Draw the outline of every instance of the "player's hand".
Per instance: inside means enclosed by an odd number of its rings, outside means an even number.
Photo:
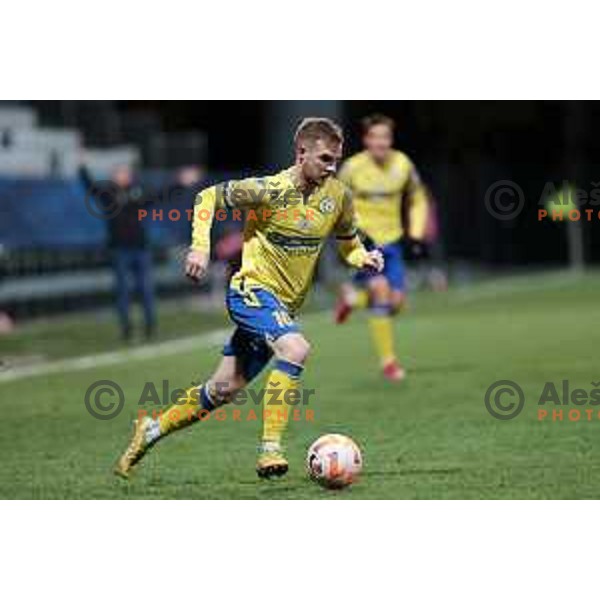
[[[381,251],[377,250],[373,250],[368,252],[366,256],[363,264],[363,268],[371,269],[379,273],[383,270],[384,266],[384,259]]]
[[[195,281],[198,281],[203,278],[206,274],[208,266],[208,254],[198,250],[190,250],[186,258],[185,267],[185,275]]]
[[[412,238],[406,238],[404,241],[404,247],[405,253],[407,257],[413,259],[417,259],[426,258],[428,254],[428,249],[426,244],[420,240]]]

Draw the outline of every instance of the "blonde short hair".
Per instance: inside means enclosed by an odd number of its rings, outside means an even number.
[[[294,143],[296,147],[305,142],[313,143],[320,139],[338,144],[343,144],[343,133],[341,127],[331,119],[319,117],[309,117],[303,119],[297,128],[294,138]]]

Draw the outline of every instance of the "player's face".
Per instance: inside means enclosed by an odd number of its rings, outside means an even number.
[[[313,183],[320,184],[324,182],[328,177],[335,174],[337,167],[342,155],[342,145],[334,142],[329,142],[319,139],[315,142],[300,148],[300,153],[299,157],[303,175],[306,180]]]
[[[378,124],[372,126],[363,138],[364,146],[374,159],[381,162],[385,161],[393,145],[393,134],[389,126],[384,124]]]

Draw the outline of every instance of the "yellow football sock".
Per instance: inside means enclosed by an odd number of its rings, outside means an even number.
[[[262,441],[279,445],[288,422],[289,413],[293,406],[286,401],[290,399],[289,390],[297,390],[300,385],[300,377],[303,367],[281,359],[276,361],[275,367],[271,372],[267,382],[264,399],[263,414],[263,430]]]
[[[369,295],[368,291],[363,289],[358,289],[360,290],[356,290],[356,295],[352,304],[353,308],[358,309],[364,309],[368,307],[369,303]]]
[[[185,427],[198,420],[206,411],[211,410],[215,407],[214,401],[207,391],[206,386],[196,386],[187,389],[183,395],[159,417],[160,434],[164,436]]]
[[[374,344],[382,365],[387,364],[395,359],[392,318],[387,314],[380,314],[384,311],[372,314],[369,318],[369,324]]]

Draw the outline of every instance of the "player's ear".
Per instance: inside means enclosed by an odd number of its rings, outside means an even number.
[[[297,146],[296,150],[297,156],[298,158],[302,159],[306,156],[307,150],[305,143],[299,143]]]

